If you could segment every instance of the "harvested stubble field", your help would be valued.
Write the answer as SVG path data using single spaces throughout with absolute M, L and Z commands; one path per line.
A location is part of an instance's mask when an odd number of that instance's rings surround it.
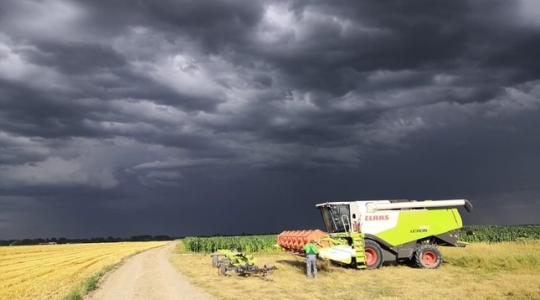
M 96 276 L 105 269 L 117 264 L 127 257 L 144 250 L 166 244 L 164 242 L 122 242 L 118 243 L 73 244 L 59 245 L 19 246 L 0 247 L 0 299 L 55 299 L 76 298 L 87 289 L 94 289 L 97 280 Z
M 172 262 L 194 283 L 220 299 L 510 299 L 540 299 L 540 240 L 494 243 L 474 243 L 464 248 L 441 247 L 445 259 L 441 268 L 434 270 L 417 269 L 405 265 L 387 266 L 377 270 L 354 270 L 327 264 L 320 265 L 319 277 L 313 281 L 304 277 L 304 259 L 285 253 L 265 253 L 255 254 L 260 265 L 267 264 L 276 265 L 279 269 L 267 280 L 256 278 L 245 278 L 234 275 L 225 277 L 218 277 L 216 269 L 212 269 L 208 254 L 186 252 L 184 245 L 180 242 Z

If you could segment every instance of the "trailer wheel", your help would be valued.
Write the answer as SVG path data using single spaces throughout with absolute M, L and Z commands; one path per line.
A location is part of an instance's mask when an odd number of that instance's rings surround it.
M 378 243 L 374 241 L 366 239 L 365 242 L 364 248 L 365 256 L 366 268 L 369 269 L 373 269 L 380 268 L 382 265 L 382 250 Z
M 435 269 L 439 267 L 442 261 L 442 255 L 435 245 L 428 244 L 424 244 L 418 246 L 415 253 L 415 262 L 417 267 L 431 269 Z
M 217 266 L 218 274 L 218 275 L 222 276 L 225 276 L 227 271 L 228 265 L 230 264 L 230 260 L 226 258 L 224 258 L 219 261 Z

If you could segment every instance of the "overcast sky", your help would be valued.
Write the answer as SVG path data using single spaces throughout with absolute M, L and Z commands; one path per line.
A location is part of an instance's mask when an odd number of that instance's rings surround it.
M 463 213 L 466 223 L 538 224 L 540 211 L 540 6 L 538 0 L 365 1 L 104 1 L 6 0 L 0 2 L 0 238 L 55 236 L 76 237 L 143 234 L 191 234 L 277 232 L 286 229 L 323 227 L 315 203 L 326 201 L 403 198 L 414 199 L 469 198 L 476 207 L 472 214 Z

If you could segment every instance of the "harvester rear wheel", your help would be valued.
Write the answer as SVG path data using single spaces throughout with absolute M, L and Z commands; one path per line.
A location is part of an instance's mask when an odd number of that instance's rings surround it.
M 369 269 L 373 269 L 380 268 L 382 265 L 382 250 L 380 246 L 377 242 L 370 240 L 365 240 L 364 250 L 365 254 L 365 258 L 366 268 Z
M 415 262 L 417 266 L 421 268 L 434 269 L 438 268 L 442 262 L 442 255 L 435 245 L 427 244 L 423 244 L 418 246 L 415 253 Z

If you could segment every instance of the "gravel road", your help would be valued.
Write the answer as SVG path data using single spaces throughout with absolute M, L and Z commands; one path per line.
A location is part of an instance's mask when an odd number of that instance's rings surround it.
M 114 271 L 106 276 L 98 289 L 85 298 L 89 300 L 107 300 L 130 299 L 160 300 L 175 299 L 211 299 L 211 296 L 199 289 L 191 285 L 186 278 L 177 271 L 171 264 L 169 260 L 169 256 L 176 243 L 170 243 L 165 246 L 149 250 L 129 258 L 124 264 Z

